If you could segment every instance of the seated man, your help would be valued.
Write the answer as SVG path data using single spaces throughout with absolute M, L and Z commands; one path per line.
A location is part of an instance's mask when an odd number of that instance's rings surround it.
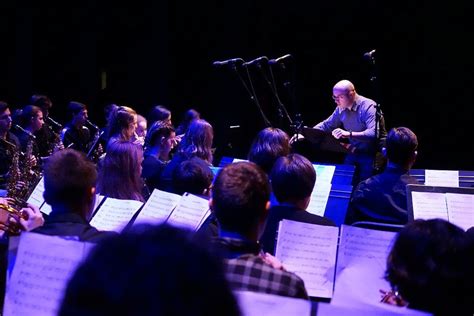
M 281 157 L 275 162 L 270 175 L 271 185 L 275 196 L 279 204 L 271 207 L 265 230 L 260 240 L 264 251 L 274 254 L 275 248 L 275 241 L 278 228 L 279 222 L 284 219 L 301 222 L 329 226 L 336 226 L 331 220 L 305 211 L 310 202 L 311 195 L 316 181 L 316 173 L 314 168 L 310 161 L 304 157 L 298 154 L 291 154 L 285 157 Z
M 203 160 L 197 157 L 193 157 L 180 163 L 173 172 L 172 185 L 173 183 L 173 193 L 181 195 L 187 192 L 196 195 L 205 197 L 209 196 L 209 190 L 213 180 L 214 176 L 208 164 Z
M 264 229 L 269 206 L 270 188 L 267 177 L 264 171 L 254 163 L 246 162 L 241 162 L 228 165 L 221 170 L 215 179 L 212 190 L 212 196 L 209 204 L 219 223 L 219 238 L 215 238 L 215 245 L 221 252 L 226 263 L 227 278 L 234 290 L 246 290 L 299 298 L 307 298 L 307 293 L 302 279 L 295 274 L 285 271 L 275 258 L 268 254 L 263 254 L 258 241 Z
M 41 234 L 63 236 L 75 236 L 82 241 L 86 241 L 95 242 L 111 235 L 115 235 L 115 232 L 100 232 L 89 224 L 89 222 L 95 203 L 95 186 L 97 178 L 97 173 L 95 165 L 86 158 L 84 154 L 72 149 L 64 149 L 53 154 L 48 160 L 44 169 L 44 198 L 47 203 L 51 205 L 52 211 L 46 220 L 44 225 L 33 231 Z
M 357 221 L 371 221 L 405 225 L 408 219 L 407 214 L 407 205 L 406 188 L 407 184 L 418 184 L 417 180 L 409 175 L 408 173 L 416 159 L 418 142 L 415 134 L 409 129 L 405 127 L 398 127 L 390 130 L 386 140 L 386 147 L 382 149 L 383 154 L 387 157 L 388 161 L 387 166 L 383 173 L 373 176 L 366 180 L 361 182 L 354 190 L 348 215 L 347 222 L 350 223 Z

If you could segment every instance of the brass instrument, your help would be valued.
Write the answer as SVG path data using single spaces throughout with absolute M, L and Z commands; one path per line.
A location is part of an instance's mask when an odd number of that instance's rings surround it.
M 18 234 L 20 231 L 20 226 L 19 222 L 20 218 L 26 220 L 29 218 L 28 213 L 22 210 L 19 210 L 9 205 L 0 203 L 0 229 L 8 233 L 13 234 Z
M 7 190 L 7 197 L 11 198 L 14 204 L 21 207 L 26 205 L 26 201 L 21 197 L 25 195 L 25 185 L 26 185 L 23 181 L 19 161 L 20 154 L 24 153 L 20 152 L 16 145 L 2 138 L 0 138 L 4 143 L 8 145 L 12 154 L 12 161 L 7 174 L 8 175 L 6 188 Z
M 57 133 L 51 125 L 51 124 L 55 126 L 58 130 L 62 130 L 62 125 L 57 122 L 50 117 L 49 116 L 45 118 L 48 124 L 46 124 L 52 134 L 54 138 L 53 142 L 53 146 L 51 148 L 49 153 L 50 155 L 59 150 L 60 150 L 64 149 L 64 145 L 62 141 L 61 136 L 58 132 Z

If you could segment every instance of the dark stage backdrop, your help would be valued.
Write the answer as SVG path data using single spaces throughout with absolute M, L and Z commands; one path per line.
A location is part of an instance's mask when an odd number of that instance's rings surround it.
M 291 116 L 301 112 L 304 124 L 312 125 L 325 118 L 334 110 L 330 89 L 339 79 L 349 79 L 355 84 L 360 94 L 374 98 L 381 104 L 388 127 L 407 126 L 416 132 L 420 141 L 418 168 L 433 168 L 474 170 L 472 137 L 474 52 L 469 43 L 472 37 L 472 2 L 463 0 L 436 4 L 432 1 L 284 1 L 280 0 L 204 1 L 137 1 L 118 8 L 117 2 L 84 0 L 55 7 L 30 1 L 2 2 L 0 25 L 3 40 L 0 54 L 0 98 L 18 107 L 25 105 L 31 93 L 46 93 L 54 100 L 52 115 L 59 120 L 66 121 L 64 108 L 70 99 L 88 103 L 91 120 L 103 125 L 102 106 L 108 102 L 128 104 L 144 114 L 152 104 L 162 104 L 173 110 L 174 122 L 178 123 L 184 110 L 190 107 L 197 109 L 215 127 L 217 155 L 232 155 L 243 158 L 253 137 L 264 125 L 260 115 L 235 73 L 229 68 L 213 68 L 212 61 L 238 57 L 248 60 L 264 55 L 273 58 L 288 54 L 293 56 L 285 70 L 273 68 L 279 93 Z M 249 67 L 250 72 L 263 110 L 275 126 L 282 126 L 277 114 L 276 102 L 257 68 Z M 372 67 L 363 54 L 375 48 L 379 90 L 372 90 L 370 80 Z M 294 98 L 290 98 L 282 84 L 289 81 L 293 84 Z M 230 129 L 231 124 L 241 128 Z

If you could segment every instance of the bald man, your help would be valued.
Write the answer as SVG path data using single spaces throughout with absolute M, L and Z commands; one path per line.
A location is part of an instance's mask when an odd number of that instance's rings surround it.
M 345 163 L 353 165 L 356 167 L 353 184 L 355 185 L 373 175 L 373 165 L 376 152 L 379 150 L 379 142 L 376 138 L 376 102 L 358 94 L 353 84 L 347 80 L 341 80 L 334 85 L 332 97 L 337 105 L 333 113 L 325 120 L 313 127 L 332 134 L 337 139 L 348 139 L 350 144 L 349 149 L 352 151 L 346 156 Z M 380 124 L 379 138 L 386 138 L 386 132 L 384 124 Z

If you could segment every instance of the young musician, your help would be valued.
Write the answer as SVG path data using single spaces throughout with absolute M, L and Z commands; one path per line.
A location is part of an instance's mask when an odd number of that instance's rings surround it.
M 67 123 L 65 127 L 61 133 L 61 139 L 63 143 L 65 148 L 70 148 L 75 149 L 82 152 L 87 153 L 93 136 L 90 130 L 85 126 L 88 119 L 88 113 L 87 108 L 85 104 L 79 102 L 71 101 L 68 105 L 68 110 L 71 120 Z

